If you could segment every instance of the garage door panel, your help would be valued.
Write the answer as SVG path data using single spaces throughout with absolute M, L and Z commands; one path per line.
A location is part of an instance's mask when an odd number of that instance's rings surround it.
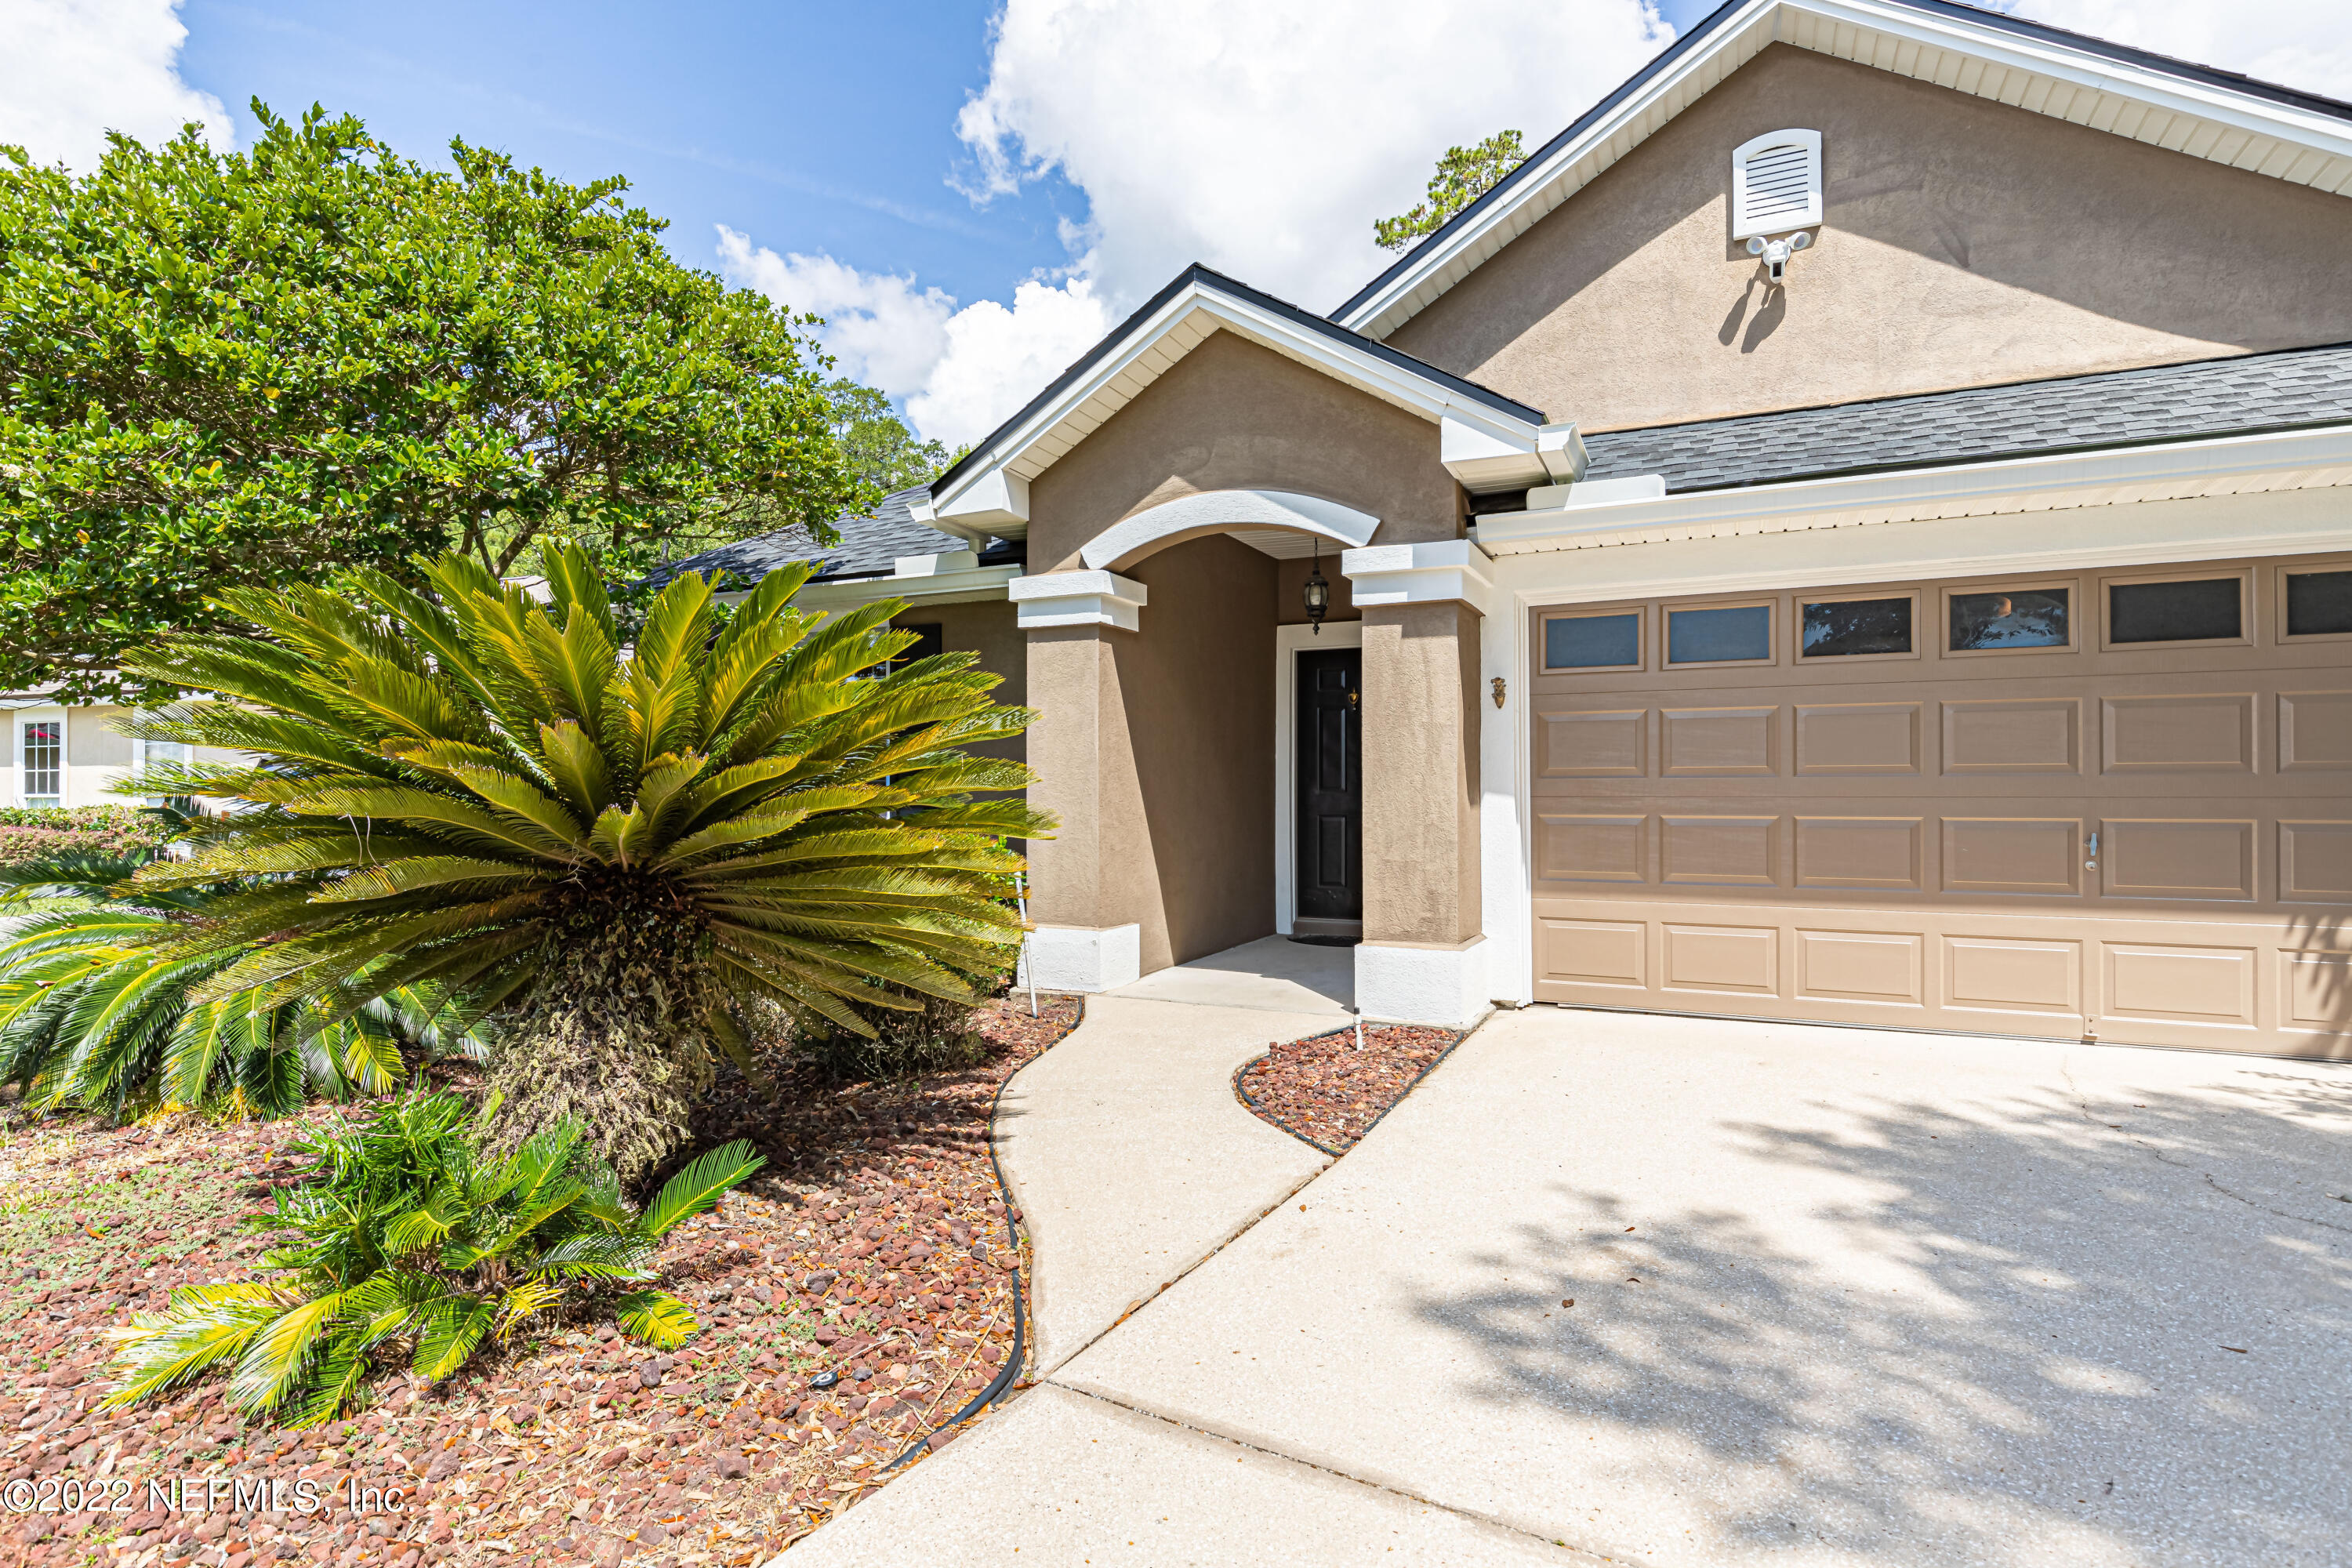
M 1795 706 L 1796 772 L 1800 776 L 1916 775 L 1921 772 L 1921 704 L 1916 701 L 1893 702 L 1801 703 Z
M 2279 822 L 2279 897 L 2283 901 L 2352 904 L 2352 821 L 2284 821 Z
M 1661 882 L 1669 886 L 1778 887 L 1780 819 L 1777 816 L 1668 814 L 1660 816 Z
M 1798 658 L 1793 609 L 1809 593 L 1776 594 L 1769 660 L 1542 674 L 1533 678 L 1531 844 L 1538 999 L 1752 1017 L 1808 1019 L 2352 1057 L 2352 694 L 2345 646 L 2283 640 L 2270 605 L 2294 559 L 2168 565 L 2165 574 L 2240 578 L 2252 605 L 2242 637 L 2157 646 L 2115 642 L 2105 574 L 2081 580 L 2068 644 L 1948 650 L 1947 615 L 1916 614 L 1916 647 L 1902 658 Z M 1821 589 L 1839 600 L 1912 595 L 1918 605 L 2032 585 L 1973 579 Z M 1654 598 L 1591 612 L 1639 610 L 1652 629 L 1698 601 Z
M 2102 944 L 2106 1017 L 2118 1020 L 2252 1028 L 2255 1023 L 2257 948 L 2109 941 Z
M 1648 709 L 1575 710 L 1541 712 L 1535 717 L 1538 734 L 1537 772 L 1544 779 L 1643 777 L 1648 772 Z
M 2352 690 L 2281 692 L 2277 698 L 2279 767 L 2283 773 L 2352 773 Z
M 1948 893 L 2042 897 L 2079 896 L 2082 890 L 2086 829 L 2080 816 L 1946 816 L 1941 819 L 1941 890 Z
M 2113 898 L 2205 900 L 2252 900 L 2254 897 L 2254 850 L 2257 825 L 2254 821 L 2109 817 L 2103 820 L 2100 867 L 2103 892 Z
M 1641 883 L 1647 879 L 1649 818 L 1645 814 L 1592 815 L 1538 812 L 1536 821 L 1537 875 L 1546 881 Z
M 1871 889 L 1916 892 L 1922 887 L 1924 826 L 1922 818 L 1890 816 L 1799 816 L 1794 819 L 1796 885 L 1802 888 Z
M 1742 706 L 1738 707 L 1670 708 L 1661 710 L 1661 773 L 1669 778 L 1769 776 L 1779 773 L 1779 706 Z
M 2250 773 L 2253 771 L 2252 693 L 2173 692 L 2102 699 L 2103 772 L 2109 774 Z
M 2084 1017 L 2082 942 L 1954 933 L 1940 939 L 1944 1001 L 1955 1011 L 2038 1014 L 2073 1020 Z
M 1758 996 L 1777 996 L 1779 989 L 1780 929 L 1772 925 L 1731 925 L 1685 923 L 1669 921 L 1662 922 L 1664 989 L 1670 993 L 1729 993 Z
M 1873 1004 L 1916 1010 L 1925 1005 L 1925 934 L 1800 928 L 1795 931 L 1796 999 Z
M 1942 722 L 1942 771 L 1948 775 L 1973 777 L 2020 775 L 2078 774 L 2082 772 L 2081 700 L 2071 697 L 1945 700 L 1940 705 Z

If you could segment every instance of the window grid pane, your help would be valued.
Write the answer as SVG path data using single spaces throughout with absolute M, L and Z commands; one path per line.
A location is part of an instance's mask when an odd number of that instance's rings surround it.
M 1759 661 L 1771 658 L 1770 606 L 1760 605 L 1671 611 L 1668 619 L 1668 661 L 1672 664 Z
M 24 724 L 22 753 L 24 774 L 24 795 L 29 805 L 46 800 L 52 805 L 61 794 L 62 726 L 58 721 L 36 721 Z

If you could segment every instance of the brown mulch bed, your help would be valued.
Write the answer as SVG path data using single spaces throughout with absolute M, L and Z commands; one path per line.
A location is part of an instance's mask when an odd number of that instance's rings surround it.
M 219 1375 L 123 1413 L 94 1412 L 109 1386 L 105 1331 L 184 1283 L 248 1278 L 265 1240 L 237 1224 L 301 1171 L 285 1147 L 326 1110 L 276 1123 L 220 1122 L 190 1114 L 120 1129 L 81 1118 L 0 1121 L 0 1568 L 66 1563 L 165 1568 L 184 1564 L 498 1563 L 676 1565 L 759 1563 L 908 1468 L 885 1471 L 919 1437 L 944 1444 L 959 1428 L 940 1428 L 1014 1361 L 1020 1255 L 986 1142 L 994 1095 L 1005 1079 L 1076 1024 L 1076 998 L 1047 998 L 1034 1021 L 1024 999 L 992 1003 L 980 1022 L 991 1053 L 982 1064 L 898 1083 L 791 1084 L 779 1108 L 738 1092 L 708 1113 L 697 1137 L 752 1137 L 772 1164 L 715 1212 L 673 1233 L 660 1256 L 665 1285 L 692 1301 L 703 1331 L 671 1356 L 619 1339 L 608 1319 L 552 1322 L 479 1356 L 468 1373 L 425 1390 L 387 1374 L 352 1419 L 299 1433 L 225 1412 Z M 328 1505 L 319 1512 L 256 1511 L 225 1486 L 219 1512 L 201 1512 L 205 1483 L 308 1480 Z M 352 1511 L 348 1487 L 406 1490 L 402 1511 Z M 71 1480 L 129 1506 L 64 1512 Z M 186 1508 L 152 1507 L 149 1481 L 177 1476 Z
M 1359 1050 L 1354 1026 L 1288 1043 L 1270 1043 L 1267 1053 L 1245 1065 L 1235 1076 L 1235 1090 L 1243 1104 L 1262 1119 L 1333 1156 L 1345 1153 L 1464 1037 L 1458 1032 L 1434 1027 L 1396 1025 L 1366 1025 L 1362 1031 L 1363 1047 Z

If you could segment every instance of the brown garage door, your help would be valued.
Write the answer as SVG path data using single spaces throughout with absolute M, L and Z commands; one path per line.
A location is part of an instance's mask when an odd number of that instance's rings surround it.
M 2251 562 L 1561 607 L 1533 611 L 1532 864 L 1537 999 L 1607 1005 L 2339 1056 L 2352 1055 L 2352 558 Z

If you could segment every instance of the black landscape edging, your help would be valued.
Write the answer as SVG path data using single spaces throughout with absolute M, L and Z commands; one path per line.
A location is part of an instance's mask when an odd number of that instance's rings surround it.
M 1025 1359 L 1025 1270 L 1021 1261 L 1020 1222 L 1014 1218 L 1018 1209 L 1003 1172 L 993 1129 L 1003 1095 L 1012 1079 L 1083 1025 L 1086 1009 L 1084 994 L 1077 994 L 1078 1015 L 1066 1029 L 1004 1080 L 992 1099 L 989 1121 L 992 1164 L 1005 1207 L 1013 1258 L 1013 1346 L 1005 1364 L 995 1378 L 961 1410 L 917 1438 L 901 1454 L 882 1468 L 884 1474 L 908 1464 L 926 1449 L 932 1437 L 974 1417 L 1003 1396 L 1020 1373 Z

